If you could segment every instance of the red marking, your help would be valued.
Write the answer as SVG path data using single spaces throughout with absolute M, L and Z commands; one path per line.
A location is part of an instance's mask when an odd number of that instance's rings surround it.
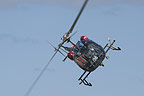
M 81 65 L 84 65 L 81 61 L 77 60 Z
M 86 63 L 82 58 L 78 58 L 81 60 L 85 63 Z
M 69 52 L 68 55 L 68 56 L 72 61 L 73 59 L 73 52 Z

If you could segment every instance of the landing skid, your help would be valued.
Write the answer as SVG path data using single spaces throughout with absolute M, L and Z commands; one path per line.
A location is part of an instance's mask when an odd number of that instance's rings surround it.
M 82 81 L 79 83 L 79 85 L 83 83 L 83 84 L 88 86 L 92 86 L 92 84 L 86 81 L 86 79 L 89 75 L 91 72 L 88 72 L 86 76 L 82 79 L 82 78 L 86 73 L 86 71 L 84 71 L 84 72 L 80 77 L 78 80 Z

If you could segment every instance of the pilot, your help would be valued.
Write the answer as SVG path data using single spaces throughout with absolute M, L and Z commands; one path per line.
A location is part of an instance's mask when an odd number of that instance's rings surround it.
M 73 60 L 74 58 L 73 50 L 74 46 L 72 47 L 67 48 L 69 47 L 62 47 L 64 48 L 68 51 L 70 52 L 67 54 L 70 59 Z M 84 45 L 90 40 L 85 36 L 81 36 L 80 40 L 83 44 L 81 45 L 85 44 Z M 79 50 L 76 55 L 80 55 L 80 54 Z
M 80 39 L 83 44 L 85 44 L 90 40 L 85 36 L 81 36 L 81 39 Z

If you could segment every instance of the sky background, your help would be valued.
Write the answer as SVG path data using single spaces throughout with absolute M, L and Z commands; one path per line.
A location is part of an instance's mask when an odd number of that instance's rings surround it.
M 32 91 L 29 96 L 90 96 L 144 96 L 144 65 L 143 61 L 144 47 L 144 0 L 89 0 L 89 1 L 75 28 L 73 32 L 77 30 L 80 31 L 71 39 L 75 42 L 79 41 L 80 36 L 85 35 L 102 46 L 103 46 L 108 42 L 107 39 L 109 36 L 112 40 L 116 40 L 115 46 L 121 47 L 122 51 L 111 51 L 106 55 L 111 57 L 109 60 L 104 60 L 105 67 L 100 67 L 91 74 L 91 75 L 86 79 L 94 85 L 89 87 L 82 85 L 79 86 L 78 78 L 83 72 L 74 62 L 67 59 L 64 63 L 61 61 L 65 58 L 60 54 L 58 53 Z M 84 1 L 85 0 L 0 0 L 0 96 L 24 96 L 26 92 L 33 82 L 52 56 L 54 52 L 53 48 L 46 41 L 52 42 L 56 47 L 61 41 L 60 39 L 64 33 L 68 31 L 77 15 Z M 68 43 L 67 46 L 71 46 Z

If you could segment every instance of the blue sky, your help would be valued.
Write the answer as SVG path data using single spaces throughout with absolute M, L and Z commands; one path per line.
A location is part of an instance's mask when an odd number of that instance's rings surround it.
M 77 80 L 83 71 L 72 61 L 68 60 L 67 59 L 65 63 L 61 61 L 65 58 L 58 53 L 54 59 L 51 63 L 48 68 L 32 91 L 29 96 L 49 96 L 47 95 L 56 96 L 72 96 L 76 95 L 85 96 L 89 95 L 112 96 L 144 96 L 143 88 L 144 90 L 144 72 L 143 55 L 144 43 L 143 45 L 144 37 L 144 7 L 143 0 L 133 0 L 133 2 L 129 0 L 120 0 L 116 1 L 108 0 L 109 1 L 104 0 L 102 1 L 90 0 L 86 8 L 80 18 L 73 32 L 77 30 L 80 31 L 72 39 L 75 43 L 79 39 L 81 35 L 85 35 L 96 42 L 103 46 L 107 43 L 107 38 L 110 37 L 116 40 L 115 46 L 120 46 L 123 51 L 111 51 L 106 55 L 111 57 L 109 60 L 104 60 L 105 67 L 100 67 L 90 75 L 87 79 L 89 81 L 94 85 L 89 87 L 82 85 L 79 86 L 79 81 Z M 0 74 L 1 77 L 0 82 L 0 96 L 24 96 L 24 95 L 32 83 L 54 53 L 53 48 L 46 42 L 48 41 L 52 43 L 56 46 L 62 41 L 60 39 L 64 33 L 68 31 L 78 13 L 81 6 L 83 2 L 83 0 L 74 1 L 70 0 L 65 1 L 65 0 L 60 1 L 42 0 L 43 2 L 33 0 L 27 1 L 20 0 L 21 2 L 14 0 L 5 2 L 2 0 L 0 6 Z

